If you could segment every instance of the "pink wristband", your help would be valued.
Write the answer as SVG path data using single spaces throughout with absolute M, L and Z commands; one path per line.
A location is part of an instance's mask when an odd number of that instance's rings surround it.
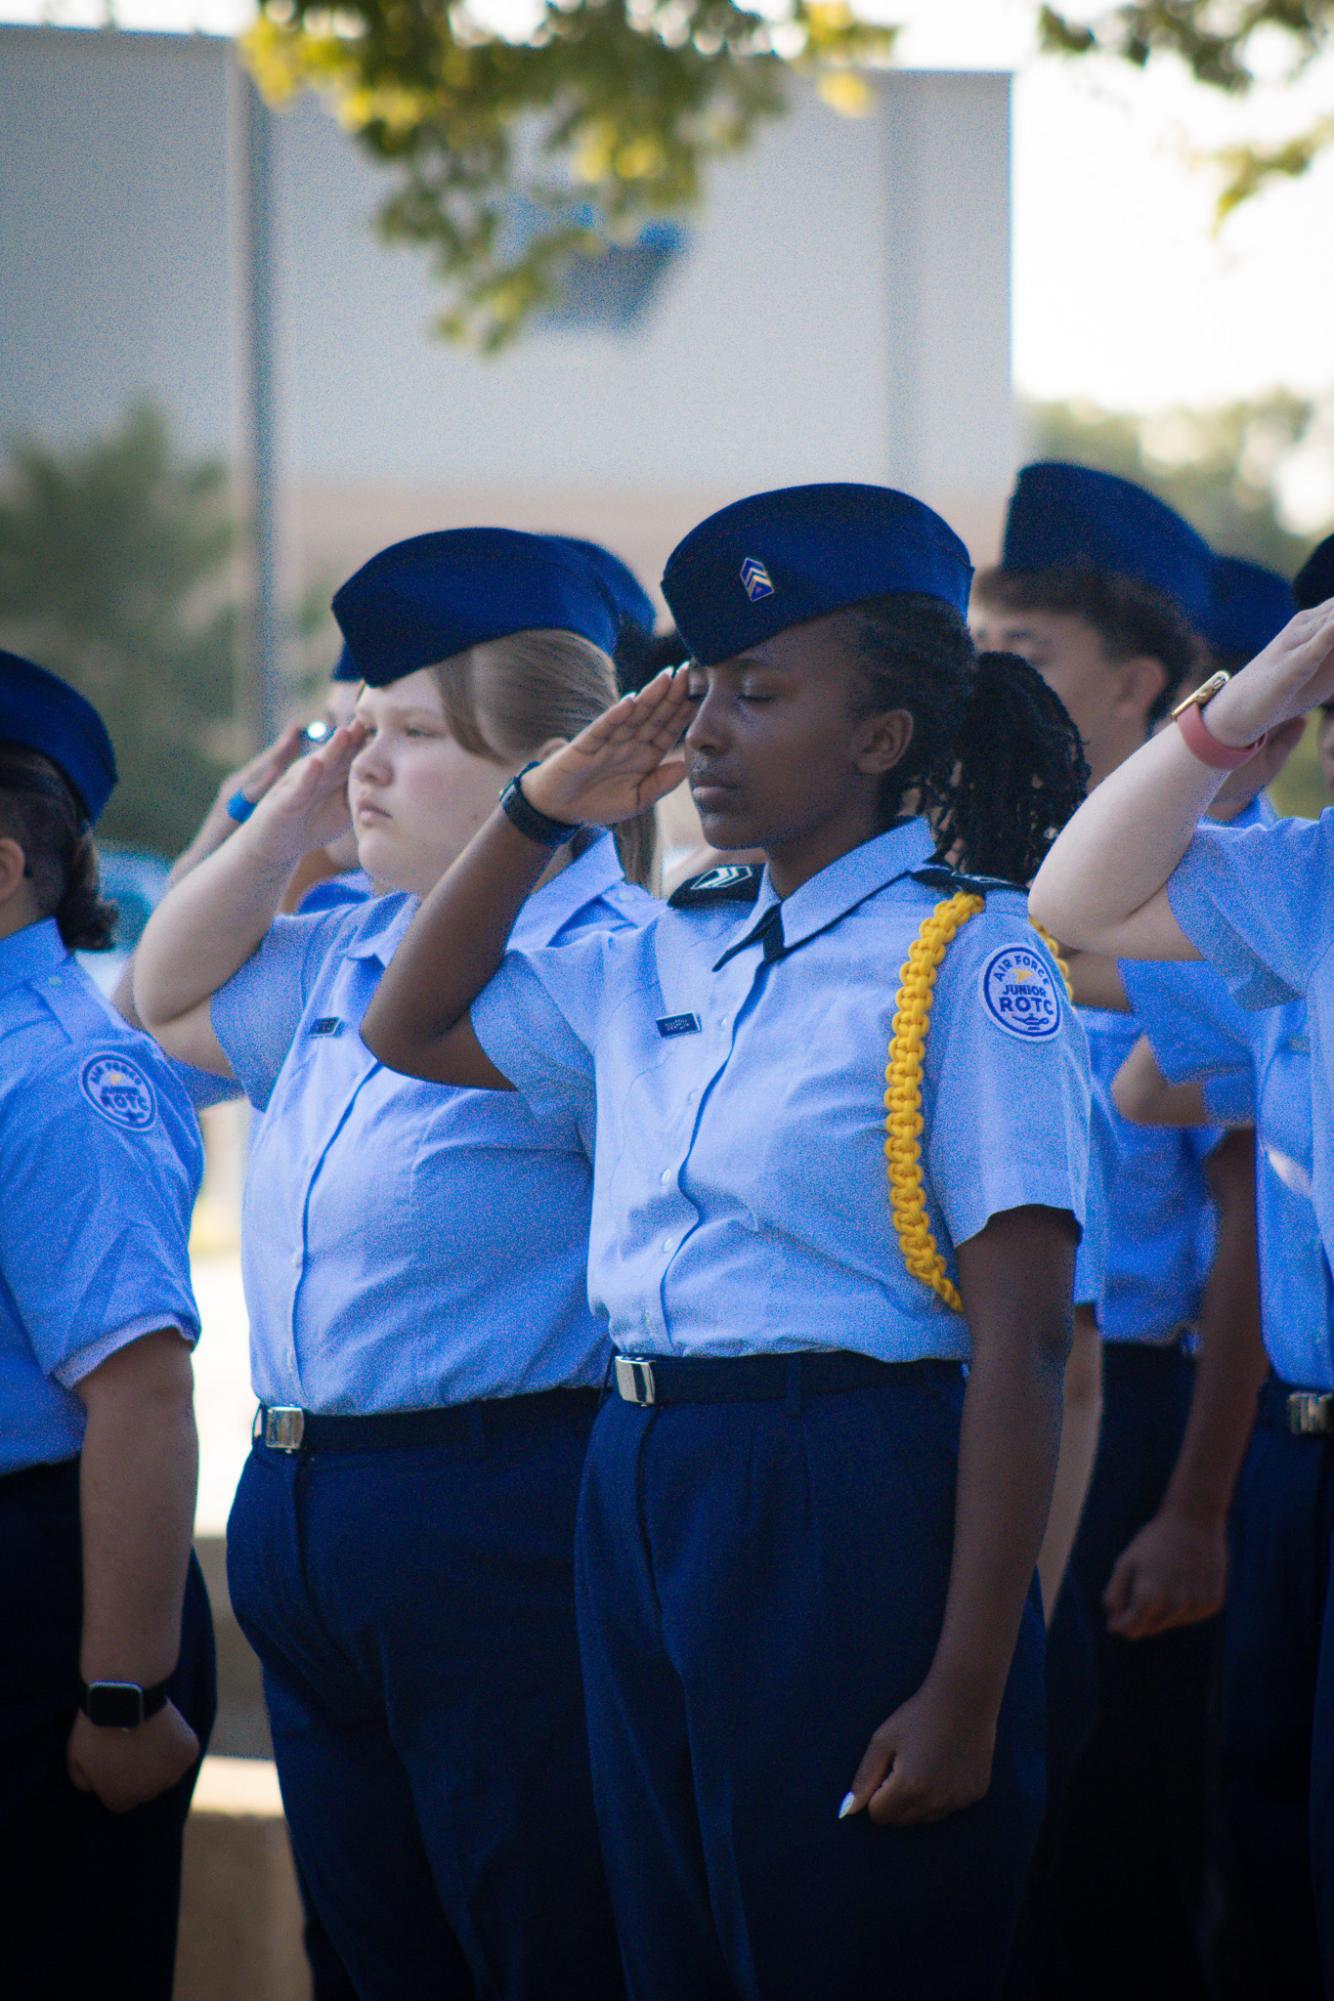
M 1209 731 L 1199 704 L 1190 702 L 1176 713 L 1175 719 L 1187 747 L 1198 760 L 1211 768 L 1224 771 L 1232 771 L 1249 762 L 1266 742 L 1268 731 L 1264 732 L 1250 744 L 1239 747 L 1225 745 Z

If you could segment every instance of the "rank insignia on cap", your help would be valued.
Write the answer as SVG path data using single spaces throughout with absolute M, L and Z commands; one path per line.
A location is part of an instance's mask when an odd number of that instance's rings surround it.
M 775 594 L 775 588 L 765 565 L 757 559 L 748 556 L 741 566 L 740 577 L 749 600 L 753 603 Z

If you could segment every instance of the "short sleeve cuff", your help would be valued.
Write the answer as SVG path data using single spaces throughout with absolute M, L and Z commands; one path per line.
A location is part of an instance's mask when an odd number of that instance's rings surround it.
M 1237 1002 L 1252 1010 L 1278 1005 L 1299 997 L 1299 991 L 1263 962 L 1224 915 L 1226 894 L 1235 893 L 1235 887 L 1219 881 L 1213 842 L 1197 835 L 1167 882 L 1168 903 L 1178 924 L 1200 955 L 1221 974 Z
M 176 1332 L 192 1349 L 199 1337 L 200 1329 L 197 1320 L 177 1311 L 165 1310 L 159 1313 L 138 1318 L 101 1336 L 69 1357 L 53 1372 L 56 1381 L 67 1390 L 71 1390 L 110 1357 L 147 1335 L 169 1329 Z
M 567 1049 L 572 1042 L 571 1031 L 538 977 L 519 954 L 510 954 L 471 1005 L 469 1020 L 474 1034 L 491 1063 L 524 1098 L 533 1112 L 544 1118 L 568 1119 L 577 1081 L 566 1064 L 550 1061 L 550 1049 Z M 579 1056 L 580 1087 L 591 1084 L 591 1062 L 581 1046 L 569 1054 Z
M 1201 1081 L 1206 1110 L 1212 1123 L 1225 1127 L 1242 1126 L 1254 1123 L 1256 1110 L 1253 1073 L 1248 1069 L 1213 1072 Z

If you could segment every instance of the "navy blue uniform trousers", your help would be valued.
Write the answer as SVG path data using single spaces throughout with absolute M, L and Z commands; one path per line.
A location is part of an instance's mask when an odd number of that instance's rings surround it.
M 127 1814 L 114 1814 L 72 1784 L 66 1769 L 66 1747 L 78 1708 L 82 1577 L 78 1460 L 0 1477 L 0 1851 L 0 1990 L 24 2001 L 72 2001 L 81 1996 L 133 1996 L 135 2001 L 171 2001 L 176 1946 L 183 1830 L 199 1766 L 167 1793 Z M 170 1698 L 206 1745 L 215 1712 L 215 1672 L 211 1618 L 202 1574 L 192 1558 L 186 1589 L 180 1657 L 169 1687 Z
M 1052 1625 L 1048 1655 L 1051 1805 L 1033 1872 L 1014 1992 L 1035 1992 L 1050 2001 L 1123 2001 L 1126 1994 L 1194 2001 L 1207 1990 L 1202 1938 L 1205 1859 L 1221 1621 L 1213 1620 L 1132 1643 L 1109 1634 L 1101 1599 L 1120 1553 L 1160 1506 L 1185 1431 L 1195 1367 L 1181 1349 L 1107 1343 L 1103 1352 L 1104 1403 L 1100 1440 L 1086 1504 Z
M 900 2001 L 968 2001 L 999 1993 L 1043 1795 L 1042 1637 L 1035 1592 L 1026 1611 L 1000 1722 L 991 1790 L 982 1802 L 938 1824 L 911 1830 L 876 1827 L 864 1814 L 839 1822 L 838 1809 L 873 1732 L 924 1680 L 939 1638 L 951 1561 L 962 1379 L 946 1372 L 800 1400 L 640 1408 L 610 1399 L 597 1418 L 586 1471 L 578 1545 L 579 1612 L 597 1807 L 632 2001 L 794 2001 L 884 1994 Z
M 1325 1952 L 1325 1993 L 1334 1994 L 1334 1619 L 1328 1587 L 1334 1519 L 1334 1438 L 1296 1436 L 1274 1425 L 1265 1401 L 1240 1479 L 1233 1514 L 1232 1562 L 1224 1647 L 1222 1730 L 1223 1801 L 1242 1894 L 1250 1912 L 1271 2001 L 1315 2001 L 1322 1991 L 1317 1921 Z
M 275 1755 L 294 1850 L 308 1898 L 362 2001 L 484 1996 L 486 2001 L 613 2001 L 623 1991 L 593 1818 L 573 1607 L 573 1540 L 578 1488 L 592 1414 L 588 1395 L 557 1392 L 460 1407 L 458 1435 L 430 1445 L 284 1455 L 256 1444 L 242 1477 L 228 1529 L 228 1575 L 236 1616 L 262 1663 Z

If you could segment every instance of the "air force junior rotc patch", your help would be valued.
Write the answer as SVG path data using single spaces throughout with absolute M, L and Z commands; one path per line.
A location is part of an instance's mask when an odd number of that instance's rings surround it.
M 981 972 L 981 995 L 989 1017 L 999 1028 L 1019 1040 L 1028 1042 L 1048 1040 L 1057 1034 L 1061 1020 L 1061 999 L 1054 976 L 1039 949 L 1020 944 L 1004 946 L 991 955 Z
M 740 578 L 748 598 L 753 604 L 774 594 L 775 588 L 765 565 L 756 558 L 747 557 L 741 566 Z
M 135 1062 L 118 1054 L 104 1053 L 91 1056 L 84 1063 L 80 1072 L 80 1087 L 85 1098 L 99 1115 L 115 1126 L 134 1132 L 143 1132 L 152 1127 L 157 1119 L 157 1101 L 151 1081 Z

